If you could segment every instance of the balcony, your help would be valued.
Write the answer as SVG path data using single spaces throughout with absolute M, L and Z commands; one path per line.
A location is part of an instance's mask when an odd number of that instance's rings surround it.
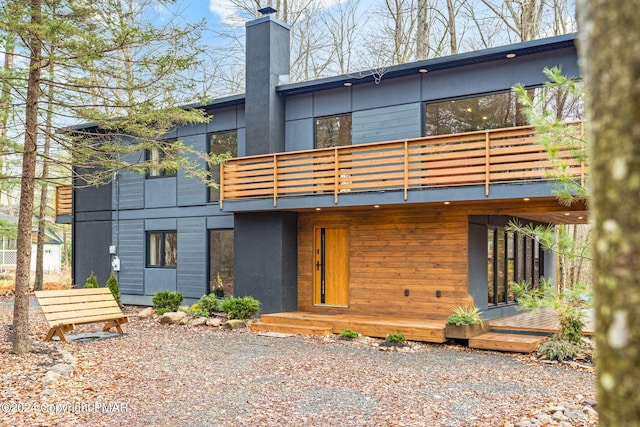
M 495 184 L 551 180 L 554 167 L 544 146 L 539 143 L 533 126 L 517 127 L 358 145 L 236 158 L 230 160 L 221 167 L 220 202 L 255 199 L 272 199 L 274 208 L 283 197 L 324 195 L 332 194 L 336 204 L 342 194 L 395 190 L 404 192 L 404 201 L 410 192 L 439 187 L 482 185 L 487 196 Z M 577 160 L 568 147 L 558 152 L 557 157 L 564 167 L 564 173 L 584 182 L 585 165 Z
M 64 185 L 62 186 L 56 186 L 56 193 L 55 208 L 56 222 L 59 223 L 70 223 L 70 217 L 73 213 L 72 198 L 72 185 Z

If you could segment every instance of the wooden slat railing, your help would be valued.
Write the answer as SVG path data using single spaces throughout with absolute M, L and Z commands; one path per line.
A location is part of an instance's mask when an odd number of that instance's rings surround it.
M 490 185 L 498 183 L 549 180 L 553 165 L 545 148 L 536 141 L 535 129 L 531 126 L 518 127 L 359 145 L 272 154 L 231 159 L 222 167 L 221 175 L 224 185 L 221 189 L 220 201 L 260 198 L 272 198 L 275 207 L 280 197 L 333 194 L 336 204 L 340 195 L 345 193 L 390 190 L 403 190 L 405 201 L 410 190 L 432 187 L 471 185 L 485 185 L 485 193 L 489 195 Z M 568 149 L 557 153 L 557 158 L 565 164 L 565 173 L 579 178 L 584 175 L 584 167 Z
M 56 216 L 63 215 L 70 215 L 73 213 L 72 206 L 72 185 L 67 185 L 63 186 L 56 186 L 56 197 L 55 212 Z

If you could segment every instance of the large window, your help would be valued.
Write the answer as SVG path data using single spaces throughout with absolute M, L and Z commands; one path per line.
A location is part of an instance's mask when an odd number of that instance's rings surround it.
M 236 129 L 231 131 L 217 132 L 209 135 L 209 152 L 218 155 L 229 153 L 233 157 L 237 157 L 237 133 Z M 217 165 L 213 165 L 210 170 L 211 180 L 218 185 L 220 182 L 220 167 Z M 219 188 L 210 187 L 209 196 L 209 201 L 218 201 L 220 198 Z
M 234 234 L 233 230 L 223 229 L 209 230 L 210 254 L 209 258 L 210 268 L 210 292 L 228 297 L 233 296 L 234 274 Z
M 430 103 L 426 103 L 426 114 L 425 131 L 426 135 L 442 135 L 490 129 L 506 128 L 528 124 L 521 105 L 517 101 L 516 95 L 511 91 Z M 528 89 L 529 94 L 538 108 L 557 112 L 557 118 L 566 121 L 583 120 L 583 104 L 581 99 L 561 92 L 556 88 L 539 87 Z M 544 105 L 539 100 L 545 100 Z
M 488 231 L 488 305 L 506 304 L 515 302 L 515 297 L 511 288 L 512 283 L 526 281 L 536 287 L 544 273 L 544 252 L 540 244 L 535 239 L 495 226 L 489 226 Z
M 175 176 L 178 170 L 165 162 L 167 156 L 162 146 L 158 146 L 145 151 L 145 157 L 149 165 L 148 168 L 147 178 L 151 178 Z M 174 141 L 167 141 L 166 144 L 169 144 Z
M 344 114 L 335 116 L 316 118 L 315 125 L 315 148 L 329 148 L 339 146 L 351 145 L 352 141 L 351 130 L 352 132 L 352 119 L 351 114 Z
M 177 264 L 177 235 L 176 231 L 153 231 L 147 233 L 147 267 L 175 268 Z

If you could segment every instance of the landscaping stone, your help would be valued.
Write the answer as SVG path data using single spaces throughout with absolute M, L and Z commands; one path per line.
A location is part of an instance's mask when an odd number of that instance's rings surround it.
M 186 316 L 182 318 L 179 322 L 180 325 L 186 325 L 188 324 L 190 319 L 188 319 L 190 318 Z
M 148 307 L 144 309 L 137 314 L 137 317 L 141 319 L 149 318 L 155 314 L 155 309 L 154 311 L 153 307 Z
M 206 325 L 208 319 L 205 317 L 201 317 L 197 318 L 193 318 L 190 323 L 191 326 L 199 326 Z
M 235 330 L 236 329 L 240 329 L 246 327 L 246 325 L 245 321 L 236 319 L 231 319 L 227 320 L 226 325 L 229 329 Z
M 73 370 L 74 370 L 72 365 L 64 363 L 60 363 L 55 365 L 48 371 L 65 377 L 69 377 L 73 375 Z
M 217 317 L 213 317 L 215 318 L 207 318 L 206 321 L 206 325 L 209 326 L 216 327 L 220 327 L 222 324 L 222 319 Z
M 180 321 L 186 317 L 186 313 L 182 312 L 170 312 L 163 314 L 160 318 L 160 323 L 165 324 L 176 324 L 180 323 Z

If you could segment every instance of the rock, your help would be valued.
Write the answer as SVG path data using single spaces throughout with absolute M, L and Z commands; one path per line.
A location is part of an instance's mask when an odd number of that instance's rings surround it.
M 522 420 L 516 423 L 514 427 L 531 427 L 531 424 L 529 420 L 527 418 L 526 420 Z
M 72 365 L 64 363 L 60 363 L 55 365 L 48 371 L 52 372 L 61 376 L 68 377 L 72 376 L 74 370 Z
M 191 326 L 198 326 L 205 325 L 208 319 L 205 317 L 201 317 L 197 318 L 193 318 L 190 323 Z
M 551 406 L 547 411 L 547 412 L 551 413 L 562 412 L 563 412 L 567 409 L 563 406 Z
M 179 323 L 181 325 L 187 325 L 190 319 L 188 319 L 190 318 L 186 316 L 180 320 Z
M 155 309 L 154 311 L 153 307 L 147 307 L 138 313 L 137 317 L 141 319 L 144 319 L 150 317 L 155 314 Z
M 558 411 L 553 414 L 553 419 L 557 421 L 565 421 L 569 419 L 564 415 L 564 414 L 562 411 Z
M 165 324 L 176 324 L 180 323 L 180 321 L 186 317 L 186 313 L 182 312 L 170 312 L 163 314 L 160 318 L 160 323 Z
M 590 417 L 598 417 L 598 413 L 592 406 L 586 405 L 585 405 L 583 409 L 583 413 Z
M 76 358 L 71 355 L 71 353 L 65 350 L 59 350 L 60 355 L 61 354 L 63 362 L 71 365 L 75 365 L 77 362 Z
M 537 417 L 537 418 L 543 425 L 547 424 L 551 424 L 553 421 L 552 417 L 546 414 L 542 414 Z
M 226 323 L 227 328 L 234 330 L 237 329 L 244 328 L 246 325 L 244 321 L 243 320 L 233 319 L 228 319 Z
M 39 394 L 42 396 L 46 397 L 53 396 L 56 394 L 55 391 L 54 391 L 50 389 L 45 389 Z
M 220 327 L 222 324 L 222 319 L 217 317 L 213 317 L 215 318 L 210 318 L 206 319 L 206 325 L 209 326 L 216 327 Z
M 58 383 L 61 376 L 60 374 L 50 371 L 49 370 L 42 381 L 42 382 L 45 388 L 51 387 L 55 387 Z
M 585 419 L 585 415 L 582 411 L 574 410 L 568 410 L 564 412 L 564 416 L 565 416 L 570 419 L 575 420 L 583 420 Z
M 588 399 L 584 399 L 582 403 L 585 405 L 590 405 L 588 406 L 595 407 L 597 405 L 597 401 L 593 399 L 590 399 L 586 398 Z

